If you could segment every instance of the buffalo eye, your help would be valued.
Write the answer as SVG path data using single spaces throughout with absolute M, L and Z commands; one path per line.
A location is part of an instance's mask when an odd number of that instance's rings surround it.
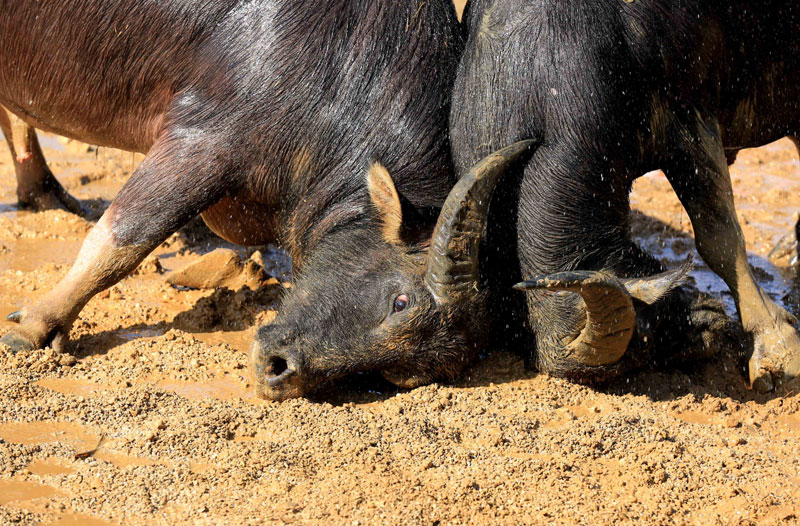
M 397 313 L 402 311 L 406 309 L 409 303 L 409 299 L 407 295 L 401 294 L 395 298 L 394 303 L 393 312 Z

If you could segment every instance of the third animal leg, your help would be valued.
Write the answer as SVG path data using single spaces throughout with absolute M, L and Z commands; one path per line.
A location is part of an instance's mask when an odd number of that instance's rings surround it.
M 220 159 L 206 157 L 202 145 L 184 147 L 175 140 L 157 143 L 131 177 L 112 204 L 86 238 L 75 263 L 63 279 L 38 301 L 8 318 L 20 324 L 0 340 L 14 351 L 36 349 L 50 344 L 59 351 L 64 348 L 72 324 L 85 304 L 97 293 L 113 285 L 133 271 L 147 255 L 172 233 L 223 196 L 228 179 L 219 176 L 215 168 Z

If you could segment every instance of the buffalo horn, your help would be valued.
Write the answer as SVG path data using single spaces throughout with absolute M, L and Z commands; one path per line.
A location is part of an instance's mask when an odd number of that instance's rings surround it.
M 517 290 L 544 289 L 554 291 L 570 291 L 581 295 L 585 308 L 585 323 L 579 335 L 572 341 L 566 344 L 567 353 L 578 362 L 586 366 L 610 365 L 618 361 L 624 354 L 634 331 L 636 320 L 633 298 L 652 305 L 684 281 L 692 267 L 691 257 L 685 264 L 676 269 L 651 277 L 627 279 L 623 282 L 607 271 L 571 271 L 536 277 L 513 286 Z
M 483 231 L 491 195 L 500 177 L 532 150 L 533 140 L 525 140 L 513 144 L 486 157 L 474 166 L 453 188 L 444 204 L 432 237 L 425 282 L 438 304 L 453 301 L 463 294 L 476 290 L 478 285 L 478 253 L 481 236 Z

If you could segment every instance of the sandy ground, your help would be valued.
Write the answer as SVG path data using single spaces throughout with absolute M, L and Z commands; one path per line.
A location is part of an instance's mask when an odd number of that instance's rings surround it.
M 58 355 L 49 349 L 19 356 L 0 353 L 0 524 L 361 524 L 792 524 L 800 522 L 800 481 L 798 451 L 800 398 L 797 383 L 767 397 L 749 392 L 732 350 L 711 361 L 678 369 L 642 372 L 598 390 L 527 372 L 516 358 L 499 350 L 469 371 L 460 382 L 402 392 L 370 376 L 343 381 L 310 399 L 273 403 L 253 399 L 247 364 L 248 330 L 258 321 L 269 322 L 288 269 L 278 254 L 265 250 L 265 265 L 277 277 L 256 290 L 185 290 L 168 285 L 165 276 L 224 244 L 197 223 L 168 240 L 135 274 L 89 303 L 72 332 L 72 354 Z M 6 314 L 43 294 L 67 269 L 91 223 L 63 212 L 29 213 L 14 208 L 13 171 L 6 151 L 0 151 L 0 314 Z M 795 210 L 800 210 L 800 165 L 788 140 L 761 149 L 744 152 L 733 169 L 740 215 L 760 280 L 779 301 L 791 298 L 791 285 L 766 254 L 793 225 Z M 97 210 L 102 209 L 139 160 L 137 156 L 44 137 L 46 155 L 67 189 Z M 633 226 L 642 243 L 672 264 L 683 260 L 692 246 L 687 219 L 662 175 L 651 174 L 637 182 L 633 198 L 638 209 Z M 702 267 L 693 274 L 700 286 L 719 294 L 720 282 Z M 790 255 L 775 260 L 785 266 Z
M 246 355 L 251 327 L 273 318 L 282 285 L 290 280 L 286 259 L 267 247 L 262 249 L 264 266 L 274 277 L 253 290 L 243 285 L 204 291 L 172 287 L 164 277 L 219 247 L 235 249 L 243 260 L 252 254 L 213 238 L 199 223 L 171 237 L 137 273 L 91 301 L 72 330 L 70 354 L 59 355 L 48 349 L 18 356 L 0 352 L 0 524 L 88 525 L 213 524 L 664 524 L 800 524 L 800 383 L 794 382 L 765 397 L 749 391 L 733 349 L 710 361 L 673 369 L 644 371 L 597 390 L 527 372 L 517 358 L 498 350 L 475 366 L 457 383 L 401 391 L 372 376 L 343 380 L 311 398 L 277 403 L 254 400 Z M 785 141 L 742 153 L 733 170 L 739 213 L 758 278 L 772 296 L 797 313 L 789 252 L 767 257 L 771 249 L 793 226 L 800 203 L 800 164 L 791 143 Z M 4 316 L 40 296 L 65 273 L 91 223 L 63 212 L 28 213 L 15 209 L 13 167 L 3 142 L 0 146 L 0 315 Z M 102 211 L 141 158 L 43 136 L 46 156 L 61 182 L 96 211 Z M 693 250 L 690 223 L 662 174 L 652 174 L 637 181 L 634 193 L 634 231 L 643 245 L 673 266 Z M 699 286 L 731 302 L 719 280 L 701 266 L 692 274 Z

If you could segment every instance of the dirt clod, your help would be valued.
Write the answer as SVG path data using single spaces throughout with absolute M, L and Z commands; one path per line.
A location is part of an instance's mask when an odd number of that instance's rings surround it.
M 63 366 L 71 367 L 77 363 L 77 359 L 72 355 L 68 354 L 64 354 L 58 359 L 58 363 Z
M 244 262 L 237 252 L 229 249 L 219 248 L 203 256 L 167 277 L 167 282 L 173 285 L 197 289 L 213 289 L 221 287 L 227 287 L 234 290 L 247 286 L 254 289 L 260 286 L 269 279 L 262 266 L 250 259 Z

